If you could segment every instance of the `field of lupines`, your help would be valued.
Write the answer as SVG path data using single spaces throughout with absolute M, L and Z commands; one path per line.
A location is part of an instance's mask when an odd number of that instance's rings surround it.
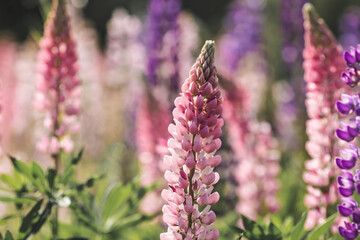
M 328 20 L 339 27 L 335 36 L 312 4 L 305 0 L 235 0 L 228 5 L 223 19 L 213 18 L 219 27 L 217 33 L 194 13 L 185 11 L 182 0 L 148 0 L 144 14 L 131 14 L 124 8 L 112 9 L 103 45 L 96 23 L 86 19 L 82 9 L 96 0 L 41 0 L 35 6 L 43 16 L 44 30 L 30 27 L 25 41 L 16 39 L 16 31 L 0 31 L 0 239 L 69 240 L 232 240 L 321 240 L 360 239 L 360 155 L 357 138 L 360 134 L 360 88 L 360 5 L 351 5 L 350 1 L 341 7 L 337 16 Z M 315 6 L 323 6 L 319 12 L 336 11 L 336 1 L 314 1 Z M 204 13 L 214 11 L 210 3 L 201 7 Z M 32 3 L 26 1 L 22 3 L 29 7 Z

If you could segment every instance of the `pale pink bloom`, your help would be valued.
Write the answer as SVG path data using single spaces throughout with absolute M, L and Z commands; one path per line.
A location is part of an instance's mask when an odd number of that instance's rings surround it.
M 85 19 L 80 9 L 78 9 L 71 4 L 67 4 L 67 8 L 69 15 L 72 28 L 72 33 L 74 40 L 77 44 L 76 50 L 78 57 L 79 70 L 78 75 L 82 82 L 81 106 L 83 106 L 81 110 L 80 119 L 77 125 L 77 129 L 80 133 L 79 138 L 80 145 L 86 149 L 85 154 L 92 157 L 94 159 L 98 159 L 103 153 L 105 147 L 103 138 L 104 134 L 104 128 L 110 124 L 105 124 L 106 121 L 103 118 L 107 112 L 111 112 L 111 110 L 104 106 L 102 98 L 103 94 L 101 82 L 105 79 L 104 72 L 104 59 L 99 46 L 98 37 L 96 30 L 91 23 Z M 114 128 L 112 124 L 112 129 L 118 129 L 118 127 Z

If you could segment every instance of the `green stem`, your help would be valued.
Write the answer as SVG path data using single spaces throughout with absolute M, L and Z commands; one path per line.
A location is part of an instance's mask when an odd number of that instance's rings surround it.
M 190 170 L 189 179 L 189 190 L 188 192 L 192 199 L 192 203 L 194 206 L 195 198 L 193 188 L 192 178 L 193 178 L 195 171 L 195 166 L 194 168 Z M 192 226 L 192 214 L 191 212 L 188 216 L 188 228 L 189 230 Z M 196 154 L 194 150 L 192 150 L 192 151 L 194 158 L 195 163 L 197 163 L 196 158 Z M 194 144 L 194 140 L 195 136 L 193 136 L 192 143 L 192 148 Z M 186 236 L 183 236 L 183 240 L 185 237 Z
M 58 232 L 58 208 L 56 205 L 53 210 L 52 219 L 51 224 L 52 222 L 52 240 L 57 240 Z

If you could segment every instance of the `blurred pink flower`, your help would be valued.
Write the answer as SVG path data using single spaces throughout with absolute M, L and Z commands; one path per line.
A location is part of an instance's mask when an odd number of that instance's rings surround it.
M 317 14 L 312 7 L 306 4 L 304 8 L 305 48 L 303 53 L 304 61 L 304 78 L 307 84 L 306 88 L 307 90 L 305 102 L 309 119 L 306 123 L 306 129 L 309 139 L 305 147 L 312 159 L 305 162 L 306 171 L 303 175 L 303 179 L 308 185 L 308 193 L 305 197 L 305 204 L 310 209 L 307 220 L 305 225 L 306 229 L 310 229 L 322 223 L 326 218 L 327 210 L 327 206 L 335 202 L 336 198 L 335 184 L 333 179 L 335 179 L 335 169 L 332 159 L 338 154 L 338 146 L 336 146 L 335 137 L 334 133 L 339 123 L 335 108 L 335 101 L 339 98 L 340 92 L 339 90 L 342 83 L 340 79 L 341 72 L 345 67 L 341 55 L 341 48 L 336 42 L 334 37 L 322 19 Z
M 49 15 L 45 25 L 44 35 L 40 42 L 40 50 L 38 54 L 36 82 L 36 87 L 37 91 L 35 96 L 34 107 L 40 111 L 45 113 L 44 126 L 49 130 L 49 135 L 44 137 L 45 139 L 39 141 L 37 146 L 39 150 L 45 150 L 52 155 L 57 155 L 60 149 L 64 151 L 70 150 L 70 148 L 64 148 L 58 144 L 63 138 L 70 134 L 75 134 L 79 127 L 73 127 L 79 123 L 77 118 L 80 108 L 80 96 L 81 92 L 80 85 L 80 81 L 76 75 L 78 68 L 76 64 L 77 56 L 75 49 L 75 44 L 70 33 L 70 28 L 69 19 L 67 15 L 64 1 L 54 1 L 53 7 Z

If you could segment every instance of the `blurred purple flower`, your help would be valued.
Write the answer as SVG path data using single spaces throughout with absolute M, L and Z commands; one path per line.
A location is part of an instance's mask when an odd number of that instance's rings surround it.
M 340 20 L 339 27 L 340 34 L 339 39 L 339 41 L 344 48 L 344 49 L 348 49 L 351 46 L 355 46 L 358 44 L 360 37 L 360 8 L 355 6 L 351 6 L 343 15 Z
M 179 82 L 179 64 L 178 60 L 179 42 L 179 28 L 177 20 L 181 7 L 179 0 L 151 0 L 149 5 L 148 12 L 147 44 L 147 76 L 149 83 L 153 86 L 160 84 L 168 84 L 169 88 L 176 91 L 178 90 Z M 165 79 L 161 79 L 160 67 L 164 62 L 168 62 L 169 66 L 166 68 L 170 82 L 166 83 L 160 83 Z
M 298 60 L 301 60 L 301 53 L 304 46 L 304 42 L 303 37 L 304 29 L 302 25 L 304 20 L 302 14 L 302 6 L 309 0 L 291 0 L 293 1 L 285 0 L 281 0 L 281 17 L 283 37 L 283 42 L 282 57 L 286 64 L 290 64 Z
M 219 62 L 222 68 L 231 73 L 237 69 L 239 62 L 246 54 L 259 48 L 261 41 L 261 33 L 263 25 L 262 22 L 262 16 L 264 5 L 264 0 L 245 0 L 243 1 L 237 1 L 230 6 L 228 15 L 225 24 L 225 32 L 219 43 Z

